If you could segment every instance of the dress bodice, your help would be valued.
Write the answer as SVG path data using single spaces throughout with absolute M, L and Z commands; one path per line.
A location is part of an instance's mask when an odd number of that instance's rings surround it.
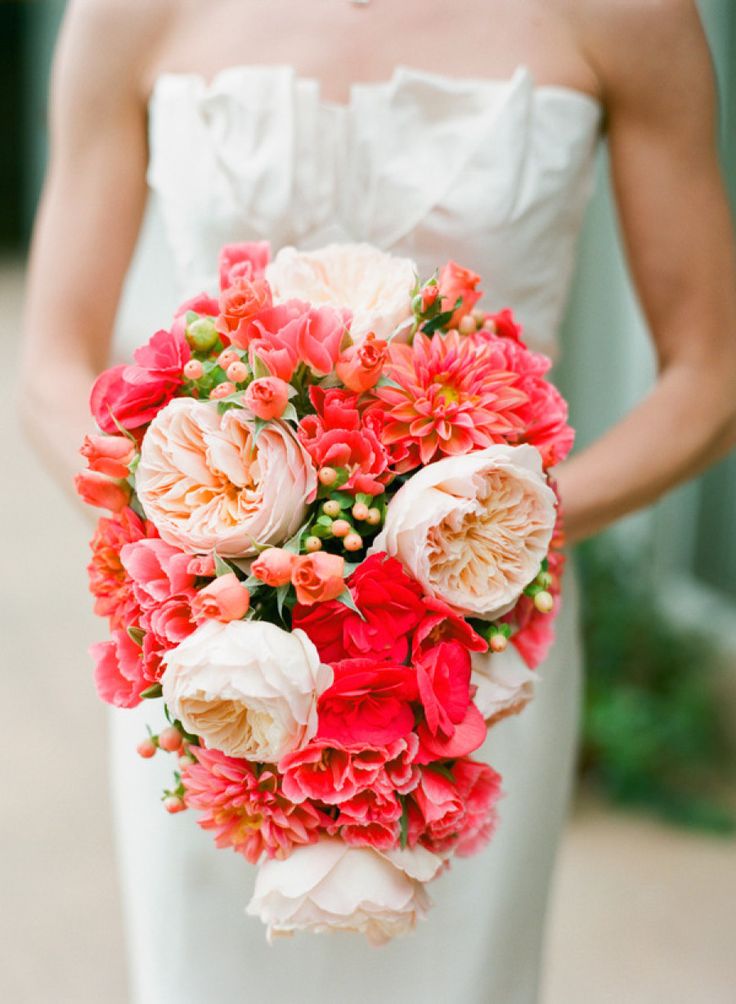
M 536 85 L 528 68 L 521 64 L 508 79 L 453 77 L 399 65 L 388 82 L 353 84 L 347 105 L 322 99 L 318 80 L 297 75 L 290 65 L 238 66 L 221 71 L 210 83 L 198 74 L 161 74 L 150 98 L 148 178 L 171 253 L 180 294 L 187 295 L 215 286 L 217 253 L 223 242 L 268 238 L 274 251 L 288 243 L 308 249 L 334 241 L 368 241 L 390 252 L 414 258 L 423 279 L 450 257 L 482 274 L 485 296 L 480 306 L 513 308 L 524 325 L 528 342 L 552 353 L 573 269 L 577 238 L 593 179 L 593 163 L 602 107 L 593 97 L 560 85 Z

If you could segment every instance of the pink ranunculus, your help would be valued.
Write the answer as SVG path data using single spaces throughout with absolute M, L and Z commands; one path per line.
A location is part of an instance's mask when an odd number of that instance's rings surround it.
M 192 599 L 192 614 L 195 621 L 199 621 L 210 618 L 225 622 L 242 619 L 249 609 L 250 603 L 250 595 L 248 589 L 237 577 L 234 573 L 229 573 L 216 578 L 208 585 L 196 593 Z
M 260 546 L 279 544 L 293 535 L 302 524 L 317 487 L 317 474 L 307 453 L 287 424 L 274 420 L 261 429 L 256 441 L 254 434 L 255 418 L 248 409 L 233 408 L 220 415 L 215 402 L 199 402 L 185 397 L 173 401 L 154 419 L 144 438 L 136 478 L 138 497 L 145 512 L 165 541 L 190 553 L 206 553 L 216 549 L 224 558 L 253 556 Z
M 161 330 L 154 334 L 147 345 L 141 347 L 134 353 L 135 365 L 122 364 L 104 371 L 94 383 L 90 397 L 90 409 L 99 427 L 106 433 L 116 434 L 121 426 L 126 429 L 137 429 L 145 425 L 174 397 L 181 385 L 183 367 L 191 357 L 191 351 L 183 334 Z
M 87 460 L 89 469 L 115 479 L 124 479 L 128 477 L 129 466 L 137 451 L 135 442 L 125 436 L 103 435 L 86 435 L 80 452 Z
M 129 484 L 122 480 L 113 480 L 106 475 L 98 472 L 85 470 L 77 474 L 74 479 L 74 483 L 77 493 L 87 505 L 107 509 L 115 514 L 126 508 L 131 497 L 131 489 Z
M 219 271 L 220 289 L 223 290 L 232 284 L 233 279 L 244 277 L 250 279 L 263 277 L 265 268 L 270 259 L 270 243 L 266 240 L 230 244 L 222 246 L 219 257 Z
M 94 612 L 98 615 L 109 618 L 111 629 L 126 627 L 138 616 L 138 603 L 135 597 L 133 582 L 123 566 L 120 557 L 121 551 L 126 544 L 156 534 L 153 525 L 144 521 L 131 509 L 127 507 L 110 517 L 100 517 L 95 533 L 90 543 L 92 558 L 87 567 L 90 591 L 95 598 Z
M 111 640 L 95 644 L 90 647 L 90 652 L 96 663 L 94 675 L 97 692 L 102 700 L 117 707 L 130 708 L 137 706 L 140 702 L 140 693 L 150 684 L 144 674 L 141 648 L 131 639 L 126 630 L 113 630 Z
M 220 310 L 215 323 L 216 330 L 224 335 L 232 344 L 242 349 L 247 349 L 253 335 L 253 320 L 262 312 L 272 306 L 271 290 L 264 278 L 251 279 L 241 276 L 233 278 L 232 283 L 222 291 L 219 302 Z
M 420 699 L 424 710 L 427 727 L 434 737 L 438 734 L 448 738 L 453 736 L 456 728 L 465 718 L 471 700 L 470 691 L 471 662 L 469 651 L 456 641 L 444 641 L 426 650 L 415 664 Z
M 373 332 L 369 332 L 363 342 L 351 345 L 341 352 L 335 367 L 338 378 L 349 390 L 359 394 L 375 386 L 382 373 L 384 364 L 388 354 L 388 342 L 382 339 L 377 339 Z
M 344 746 L 366 745 L 380 747 L 406 736 L 413 730 L 414 713 L 410 703 L 418 697 L 416 675 L 412 667 L 369 659 L 347 659 L 333 664 L 334 682 L 321 696 L 318 708 L 318 723 L 317 738 L 328 741 L 333 740 Z
M 275 588 L 289 584 L 291 580 L 292 572 L 297 561 L 297 554 L 282 548 L 272 547 L 264 550 L 253 562 L 250 569 L 251 574 L 257 577 L 268 586 Z
M 189 569 L 190 555 L 158 538 L 139 540 L 124 546 L 120 553 L 120 561 L 134 584 L 134 590 L 138 603 L 145 608 L 165 600 L 174 594 L 188 591 L 194 586 L 195 576 Z
M 345 468 L 350 474 L 343 490 L 374 495 L 382 493 L 393 475 L 389 468 L 389 455 L 381 441 L 371 413 L 361 414 L 356 395 L 339 389 L 324 389 L 313 385 L 310 389 L 310 398 L 316 414 L 306 415 L 299 424 L 298 435 L 317 467 Z
M 265 421 L 281 417 L 288 403 L 290 386 L 286 382 L 277 377 L 263 377 L 252 381 L 246 390 L 244 396 L 244 403 L 257 417 Z
M 343 592 L 345 585 L 343 577 L 345 561 L 342 556 L 320 551 L 315 553 L 298 556 L 292 568 L 291 580 L 296 592 L 298 603 L 307 606 L 317 603 L 333 600 Z
M 304 362 L 317 376 L 326 376 L 332 372 L 338 359 L 342 347 L 347 338 L 348 328 L 352 314 L 348 309 L 327 306 L 311 307 L 303 318 L 299 330 L 297 345 L 300 361 Z
M 345 842 L 353 846 L 369 846 L 379 850 L 390 850 L 397 846 L 399 837 L 399 824 L 402 814 L 402 806 L 394 792 L 371 789 L 366 789 L 340 805 L 335 827 L 339 827 L 340 835 Z
M 461 319 L 471 311 L 481 296 L 481 292 L 477 287 L 481 277 L 472 270 L 465 268 L 450 259 L 440 270 L 438 280 L 440 294 L 443 299 L 442 308 L 447 311 L 452 308 L 458 297 L 462 297 L 462 303 L 454 312 L 449 322 L 449 327 L 457 327 Z

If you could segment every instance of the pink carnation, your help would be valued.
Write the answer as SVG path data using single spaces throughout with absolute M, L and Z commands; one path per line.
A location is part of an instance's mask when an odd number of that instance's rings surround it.
M 452 764 L 449 772 L 436 770 L 429 766 L 423 770 L 419 784 L 409 797 L 409 845 L 420 843 L 436 854 L 445 854 L 453 851 L 461 855 L 468 855 L 478 850 L 490 839 L 495 823 L 495 805 L 500 795 L 500 776 L 488 765 L 463 757 Z
M 294 845 L 315 843 L 328 820 L 318 809 L 308 802 L 296 805 L 283 795 L 278 775 L 268 767 L 257 775 L 254 765 L 245 760 L 230 757 L 216 750 L 192 748 L 197 761 L 182 768 L 182 778 L 187 806 L 203 811 L 197 822 L 204 829 L 214 831 L 216 845 L 220 848 L 231 847 L 255 864 L 262 856 L 286 858 Z
M 390 850 L 398 844 L 402 806 L 395 793 L 378 789 L 366 789 L 347 801 L 340 804 L 338 817 L 335 824 L 335 828 L 346 843 L 356 846 L 370 846 L 378 850 Z

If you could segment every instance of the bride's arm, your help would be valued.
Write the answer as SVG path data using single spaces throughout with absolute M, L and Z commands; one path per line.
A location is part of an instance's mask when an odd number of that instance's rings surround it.
M 120 0 L 78 0 L 72 3 L 63 26 L 53 68 L 50 113 L 50 161 L 34 231 L 27 282 L 23 352 L 18 399 L 21 416 L 31 440 L 65 488 L 71 489 L 73 473 L 81 467 L 77 451 L 85 432 L 92 431 L 88 405 L 89 390 L 95 375 L 105 366 L 121 287 L 139 228 L 145 197 L 146 137 L 145 109 L 140 94 L 140 80 L 155 26 L 149 16 L 146 24 Z
M 714 82 L 709 54 L 694 4 L 688 0 L 619 4 L 595 0 L 577 5 L 579 38 L 599 78 L 607 110 L 612 179 L 625 246 L 634 282 L 656 347 L 659 376 L 651 393 L 617 425 L 558 469 L 569 537 L 573 541 L 592 534 L 617 518 L 651 502 L 674 485 L 697 474 L 736 445 L 736 256 L 731 218 L 716 155 Z

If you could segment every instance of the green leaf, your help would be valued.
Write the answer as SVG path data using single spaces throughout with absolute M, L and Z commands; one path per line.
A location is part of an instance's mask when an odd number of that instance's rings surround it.
M 379 378 L 375 386 L 378 387 L 392 387 L 396 389 L 402 389 L 400 384 L 390 378 L 383 373 Z
M 296 409 L 293 404 L 289 402 L 286 406 L 283 412 L 280 417 L 283 421 L 289 421 L 298 422 L 299 418 Z
M 256 416 L 253 423 L 254 427 L 253 436 L 253 443 L 255 444 L 260 434 L 265 427 L 269 424 L 269 420 L 265 420 L 260 418 Z
M 127 626 L 127 633 L 130 638 L 138 647 L 142 647 L 143 639 L 145 636 L 145 632 L 141 627 Z
M 356 605 L 348 586 L 345 586 L 344 590 L 336 597 L 336 600 L 347 607 L 358 615 L 360 619 L 366 621 L 365 617 Z
M 408 807 L 406 799 L 400 795 L 399 798 L 402 804 L 402 813 L 400 821 L 400 847 L 402 850 L 406 849 L 408 841 Z
M 423 769 L 431 770 L 441 775 L 451 782 L 455 784 L 455 779 L 450 767 L 443 763 L 436 762 L 428 765 Z
M 215 567 L 215 573 L 217 577 L 223 576 L 232 573 L 233 569 L 231 565 L 218 555 L 215 549 L 213 555 Z
M 269 368 L 263 359 L 256 354 L 254 354 L 252 361 L 252 366 L 254 377 L 257 379 L 271 376 L 272 374 Z
M 281 546 L 285 550 L 298 554 L 300 551 L 302 537 L 306 531 L 309 525 L 308 522 L 301 526 L 299 530 Z
M 287 584 L 277 587 L 276 592 L 277 609 L 279 616 L 283 618 L 283 607 L 291 585 L 288 582 Z
M 152 699 L 162 697 L 162 687 L 160 683 L 155 683 L 150 686 L 138 694 L 143 699 Z
M 374 506 L 374 497 L 367 493 L 357 493 L 355 497 L 355 501 L 362 503 L 370 508 Z

